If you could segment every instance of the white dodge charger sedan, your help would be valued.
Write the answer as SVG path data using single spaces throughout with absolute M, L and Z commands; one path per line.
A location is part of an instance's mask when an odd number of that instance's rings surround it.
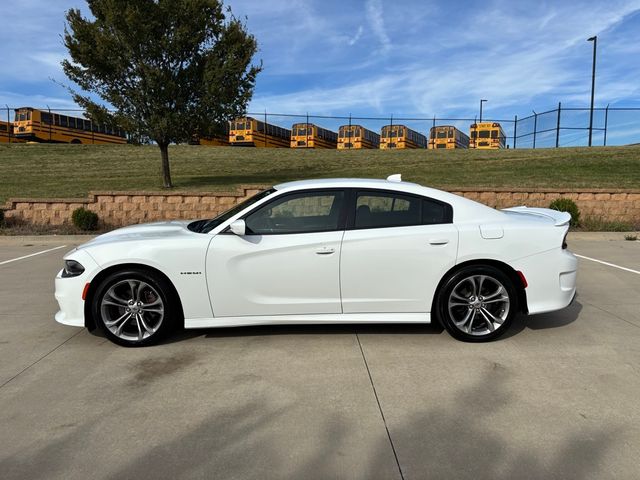
M 549 209 L 517 207 L 499 211 L 460 196 L 400 180 L 397 174 L 385 180 L 345 179 L 308 180 L 281 184 L 258 194 L 213 219 L 153 223 L 122 228 L 100 236 L 69 252 L 55 281 L 55 295 L 61 310 L 54 316 L 59 323 L 81 327 L 100 328 L 111 341 L 126 346 L 152 345 L 177 327 L 194 328 L 267 324 L 342 323 L 428 323 L 438 320 L 454 338 L 467 341 L 493 340 L 505 332 L 518 312 L 534 314 L 565 308 L 575 296 L 577 261 L 565 243 L 571 215 Z

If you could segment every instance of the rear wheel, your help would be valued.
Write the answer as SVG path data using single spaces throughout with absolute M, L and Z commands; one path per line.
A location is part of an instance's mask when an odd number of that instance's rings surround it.
M 178 316 L 178 303 L 172 288 L 164 278 L 155 273 L 142 270 L 127 270 L 113 273 L 103 280 L 97 289 L 92 307 L 93 316 L 97 324 L 111 341 L 120 345 L 131 347 L 145 346 L 155 344 L 172 330 Z
M 512 322 L 517 310 L 517 293 L 512 281 L 505 273 L 495 267 L 478 265 L 466 267 L 452 274 L 445 282 L 438 295 L 437 312 L 442 324 L 452 336 L 460 340 L 472 342 L 479 342 L 492 340 L 504 334 Z

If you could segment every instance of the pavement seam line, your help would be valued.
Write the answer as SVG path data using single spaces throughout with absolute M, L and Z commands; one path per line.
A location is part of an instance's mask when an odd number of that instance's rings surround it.
M 589 302 L 583 302 L 591 306 L 620 320 L 634 327 L 639 328 L 640 328 L 637 324 L 634 323 L 629 321 L 622 317 L 606 309 Z
M 42 360 L 47 357 L 72 339 L 81 333 L 85 329 L 81 329 L 68 338 L 60 344 L 23 369 L 12 377 L 6 381 L 0 386 L 0 390 L 1 389 L 23 373 L 30 368 L 38 363 Z
M 62 248 L 66 247 L 66 245 L 62 245 L 62 246 L 55 247 L 53 248 L 38 252 L 23 256 L 8 260 L 0 262 L 0 265 L 4 265 L 7 264 L 39 255 L 61 249 Z
M 363 360 L 370 382 L 377 404 L 387 435 L 396 463 L 401 479 L 404 480 L 404 476 L 402 470 L 395 447 L 387 424 L 375 386 L 373 380 L 364 351 L 357 332 L 355 332 L 355 335 Z
M 604 261 L 589 257 L 573 253 L 576 257 L 588 260 L 608 266 L 616 268 L 633 273 L 638 274 L 640 275 L 640 271 L 635 270 Z

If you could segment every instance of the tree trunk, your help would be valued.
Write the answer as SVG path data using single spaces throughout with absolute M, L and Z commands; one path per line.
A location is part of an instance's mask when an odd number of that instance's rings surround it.
M 157 143 L 160 149 L 162 162 L 162 172 L 164 188 L 173 188 L 171 178 L 169 158 L 168 149 L 168 143 Z

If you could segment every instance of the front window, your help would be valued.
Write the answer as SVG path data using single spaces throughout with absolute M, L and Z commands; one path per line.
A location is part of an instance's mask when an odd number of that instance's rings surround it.
M 491 138 L 493 139 L 497 139 L 498 137 L 498 131 L 496 130 L 492 130 L 491 133 Z
M 247 216 L 245 220 L 248 234 L 262 235 L 267 234 L 288 234 L 333 231 L 338 230 L 340 225 L 340 215 L 344 199 L 344 191 L 314 191 L 285 195 L 261 207 Z
M 437 134 L 437 138 L 443 139 L 448 137 L 446 131 L 438 131 Z
M 193 222 L 188 225 L 189 230 L 200 233 L 207 233 L 209 232 L 227 220 L 251 205 L 268 196 L 275 192 L 276 190 L 272 188 L 259 193 L 212 219 L 206 220 L 201 220 Z
M 479 138 L 489 138 L 490 136 L 490 131 L 486 130 L 483 130 L 479 132 Z

